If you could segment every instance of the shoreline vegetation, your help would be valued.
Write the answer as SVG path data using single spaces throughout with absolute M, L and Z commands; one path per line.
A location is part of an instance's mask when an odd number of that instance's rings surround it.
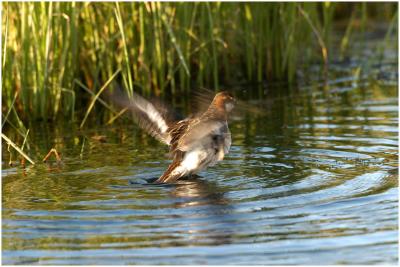
M 321 73 L 327 72 L 332 57 L 334 24 L 340 22 L 343 26 L 343 35 L 340 39 L 340 55 L 345 55 L 355 33 L 365 34 L 370 24 L 377 22 L 388 24 L 386 36 L 381 42 L 388 42 L 397 32 L 397 3 L 334 3 L 330 2 L 308 3 L 230 3 L 206 2 L 198 3 L 120 2 L 97 3 L 81 2 L 2 2 L 2 128 L 11 127 L 25 141 L 27 137 L 29 126 L 37 121 L 54 121 L 58 119 L 83 122 L 98 102 L 103 107 L 93 111 L 92 116 L 106 107 L 106 112 L 110 112 L 109 121 L 115 120 L 121 112 L 100 99 L 100 95 L 106 90 L 122 88 L 129 97 L 134 91 L 146 96 L 153 95 L 172 99 L 185 95 L 198 88 L 217 90 L 241 83 L 251 83 L 255 84 L 281 82 L 290 85 L 296 84 L 296 73 L 311 64 L 321 64 Z

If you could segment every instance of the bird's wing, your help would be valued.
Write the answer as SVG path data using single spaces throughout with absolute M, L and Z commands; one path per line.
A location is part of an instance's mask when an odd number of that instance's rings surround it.
M 169 130 L 170 140 L 170 144 L 171 148 L 170 149 L 172 153 L 175 153 L 178 149 L 179 142 L 182 136 L 184 136 L 191 124 L 196 123 L 198 119 L 186 119 L 178 122 L 173 125 Z
M 165 144 L 170 145 L 171 138 L 168 130 L 172 124 L 176 121 L 175 116 L 170 109 L 167 108 L 165 104 L 160 103 L 154 104 L 135 93 L 133 93 L 133 97 L 129 99 L 127 96 L 123 96 L 120 94 L 116 93 L 110 97 L 112 97 L 113 102 L 122 107 L 127 108 L 131 111 L 134 119 L 139 126 L 149 134 Z
M 215 134 L 220 134 L 221 129 L 223 128 L 225 124 L 223 121 L 216 120 L 212 120 L 200 121 L 200 120 L 195 123 L 190 124 L 184 134 L 179 138 L 176 148 L 181 151 L 187 151 L 191 150 L 195 147 L 203 145 L 203 142 L 208 142 L 207 136 L 208 138 Z
M 190 100 L 191 112 L 196 115 L 199 116 L 205 112 L 207 110 L 215 95 L 215 91 L 210 90 L 203 88 L 199 88 L 196 90 L 194 90 L 190 92 Z

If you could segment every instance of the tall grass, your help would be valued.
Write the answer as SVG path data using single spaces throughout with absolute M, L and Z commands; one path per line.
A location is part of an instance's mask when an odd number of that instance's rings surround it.
M 238 82 L 269 82 L 277 80 L 294 83 L 300 62 L 318 61 L 328 63 L 329 57 L 331 32 L 334 19 L 348 9 L 358 10 L 362 21 L 367 21 L 369 14 L 383 10 L 382 14 L 374 14 L 390 21 L 397 4 L 293 3 L 195 3 L 122 2 L 118 3 L 34 2 L 3 3 L 2 36 L 3 45 L 2 70 L 3 113 L 7 113 L 7 121 L 14 126 L 24 120 L 34 119 L 53 120 L 59 116 L 72 120 L 76 117 L 74 111 L 93 107 L 93 97 L 81 88 L 88 88 L 97 99 L 106 81 L 112 80 L 110 87 L 121 86 L 130 96 L 134 90 L 144 94 L 169 95 L 178 96 L 198 87 L 208 87 L 216 90 L 223 86 L 228 86 Z M 344 40 L 343 49 L 348 46 Z M 119 69 L 119 74 L 113 77 Z M 353 16 L 351 22 L 357 18 Z

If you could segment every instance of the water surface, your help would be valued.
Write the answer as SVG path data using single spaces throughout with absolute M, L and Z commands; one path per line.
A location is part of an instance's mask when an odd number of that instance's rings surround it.
M 166 148 L 146 135 L 133 125 L 92 127 L 88 130 L 78 131 L 69 125 L 64 128 L 43 127 L 32 132 L 30 143 L 31 153 L 38 160 L 53 146 L 62 152 L 63 162 L 60 166 L 54 163 L 30 166 L 24 170 L 19 167 L 10 168 L 7 164 L 9 154 L 3 144 L 3 169 L 2 173 L 3 193 L 3 242 L 2 255 L 4 264 L 171 264 L 396 264 L 398 260 L 398 111 L 397 87 L 376 81 L 360 86 L 350 79 L 339 79 L 326 90 L 309 91 L 306 87 L 295 95 L 247 102 L 264 108 L 264 115 L 241 112 L 233 116 L 230 125 L 234 142 L 230 153 L 220 164 L 201 173 L 201 178 L 181 181 L 173 185 L 151 185 L 148 181 L 161 175 L 169 163 Z M 99 135 L 105 135 L 103 142 L 91 138 Z

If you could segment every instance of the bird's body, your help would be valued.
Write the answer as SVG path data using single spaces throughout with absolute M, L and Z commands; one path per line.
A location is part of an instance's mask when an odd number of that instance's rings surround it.
M 227 119 L 228 113 L 232 110 L 234 103 L 233 97 L 228 92 L 221 92 L 216 95 L 208 108 L 202 115 L 195 117 L 177 121 L 169 121 L 164 114 L 157 109 L 149 102 L 136 94 L 129 105 L 138 124 L 151 135 L 166 144 L 170 146 L 170 151 L 173 157 L 173 161 L 161 177 L 155 183 L 170 183 L 175 181 L 182 177 L 195 174 L 208 167 L 214 165 L 219 161 L 223 159 L 228 152 L 231 145 L 231 135 L 228 126 Z

